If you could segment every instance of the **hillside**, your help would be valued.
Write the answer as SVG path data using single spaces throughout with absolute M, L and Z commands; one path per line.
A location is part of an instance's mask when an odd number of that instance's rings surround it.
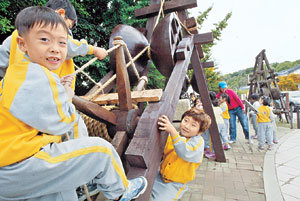
M 248 83 L 248 75 L 252 74 L 253 72 L 253 67 L 249 67 L 249 68 L 244 69 L 236 72 L 224 75 L 224 80 L 226 80 L 230 88 L 235 90 L 239 90 L 241 88 L 239 87 L 246 86 Z M 271 63 L 270 66 L 273 69 L 277 72 L 281 71 L 286 70 L 300 64 L 300 58 L 299 60 L 293 61 L 287 61 L 279 63 Z

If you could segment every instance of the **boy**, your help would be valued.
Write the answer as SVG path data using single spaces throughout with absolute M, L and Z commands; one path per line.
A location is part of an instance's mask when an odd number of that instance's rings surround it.
M 260 99 L 261 106 L 258 109 L 257 117 L 258 127 L 258 138 L 259 144 L 258 148 L 261 150 L 264 150 L 264 145 L 266 140 L 268 145 L 268 150 L 271 150 L 272 148 L 273 134 L 272 122 L 274 119 L 273 113 L 272 112 L 269 106 L 270 105 L 270 101 L 269 97 L 265 96 L 262 96 Z
M 236 92 L 231 89 L 229 89 L 226 82 L 225 81 L 221 81 L 220 83 L 219 81 L 219 91 L 216 96 L 218 99 L 221 93 L 226 93 L 229 97 L 231 102 L 227 104 L 229 112 L 230 117 L 229 121 L 230 125 L 230 139 L 229 143 L 236 143 L 236 118 L 238 117 L 239 120 L 241 124 L 245 138 L 247 141 L 251 142 L 251 140 L 249 140 L 249 131 L 248 120 L 245 114 L 245 108 L 242 101 L 241 100 L 236 93 Z
M 68 38 L 68 52 L 67 57 L 64 63 L 63 63 L 59 69 L 52 71 L 61 77 L 74 73 L 74 64 L 72 58 L 76 56 L 80 55 L 84 56 L 88 54 L 93 54 L 101 60 L 107 56 L 107 53 L 105 49 L 88 45 L 85 40 L 78 41 L 73 39 L 71 29 L 75 26 L 77 21 L 77 17 L 76 12 L 73 6 L 69 0 L 49 0 L 46 4 L 46 6 L 56 11 L 64 20 L 69 28 L 68 33 L 69 33 Z M 0 47 L 0 77 L 3 77 L 8 66 L 23 59 L 23 54 L 18 50 L 16 40 L 18 36 L 18 32 L 15 30 L 11 36 L 6 39 Z M 73 79 L 71 87 L 74 91 L 75 88 L 75 79 Z
M 77 201 L 76 188 L 88 182 L 94 178 L 98 188 L 108 199 L 117 199 L 122 196 L 120 200 L 130 200 L 144 192 L 148 182 L 143 176 L 132 180 L 127 180 L 120 158 L 110 143 L 100 138 L 87 137 L 87 130 L 80 116 L 76 113 L 75 108 L 71 101 L 73 95 L 72 90 L 67 84 L 63 87 L 58 76 L 50 71 L 59 68 L 66 58 L 67 50 L 67 37 L 68 28 L 64 21 L 54 10 L 44 7 L 30 7 L 21 11 L 16 18 L 16 25 L 19 35 L 16 40 L 20 49 L 24 53 L 24 57 L 20 62 L 10 65 L 3 80 L 0 98 L 0 200 L 30 200 L 53 201 L 60 200 Z M 68 132 L 73 139 L 65 142 L 61 142 L 61 136 Z M 74 139 L 76 133 L 80 138 Z
M 254 139 L 257 139 L 257 135 L 258 131 L 257 122 L 256 113 L 255 111 L 251 111 L 250 114 L 252 122 L 253 128 L 255 132 L 255 135 L 251 137 Z M 257 111 L 260 106 L 259 99 L 259 95 L 255 93 L 254 93 L 252 94 L 251 94 L 250 98 L 250 102 Z
M 167 116 L 163 115 L 158 119 L 159 130 L 166 131 L 169 135 L 165 146 L 163 160 L 160 167 L 160 171 L 155 180 L 154 183 L 151 197 L 153 201 L 168 201 L 180 199 L 185 191 L 187 190 L 186 183 L 192 181 L 195 177 L 195 171 L 202 162 L 204 149 L 204 142 L 201 136 L 201 134 L 209 128 L 211 121 L 210 117 L 202 110 L 196 108 L 192 108 L 184 113 L 180 125 L 180 135 L 176 130 L 169 120 Z

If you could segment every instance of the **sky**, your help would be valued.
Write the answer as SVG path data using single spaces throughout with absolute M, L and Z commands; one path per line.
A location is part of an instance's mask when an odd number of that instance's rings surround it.
M 232 16 L 228 22 L 228 26 L 223 31 L 221 35 L 221 40 L 212 48 L 212 59 L 220 72 L 224 74 L 235 72 L 249 67 L 253 67 L 255 63 L 255 57 L 259 54 L 261 50 L 265 49 L 267 58 L 270 63 L 289 61 L 294 61 L 300 59 L 300 0 L 197 0 L 198 8 L 189 9 L 190 16 L 198 17 L 199 13 L 204 11 L 212 5 L 213 8 L 199 33 L 205 33 L 214 28 L 213 23 L 217 23 L 223 19 L 227 13 L 232 12 Z

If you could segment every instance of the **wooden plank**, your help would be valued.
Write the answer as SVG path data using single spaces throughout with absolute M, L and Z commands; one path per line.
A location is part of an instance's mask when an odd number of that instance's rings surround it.
M 153 90 L 134 91 L 131 92 L 131 96 L 132 102 L 136 103 L 141 102 L 156 102 L 160 100 L 162 95 L 162 89 L 151 89 Z M 101 105 L 104 104 L 111 104 L 111 105 L 120 103 L 119 102 L 118 99 L 118 93 L 111 93 L 107 94 L 101 94 L 94 98 L 93 102 Z
M 211 100 L 210 100 L 206 81 L 204 72 L 201 63 L 198 53 L 195 48 L 192 57 L 192 63 L 198 87 L 200 93 L 200 97 L 205 111 L 211 118 L 212 121 L 209 130 L 216 156 L 216 160 L 220 162 L 226 162 L 226 159 L 224 153 L 223 147 L 221 142 L 217 124 L 215 118 L 215 117 L 212 106 Z
M 212 43 L 213 41 L 213 36 L 212 32 L 206 32 L 208 33 L 198 34 L 194 34 L 194 44 L 203 44 Z
M 164 13 L 166 14 L 171 12 L 178 11 L 191 8 L 197 7 L 197 0 L 174 0 L 170 1 L 165 1 L 164 6 Z M 146 18 L 158 15 L 158 13 L 160 9 L 160 2 L 158 5 L 158 3 L 156 4 L 151 4 L 150 6 L 135 10 L 135 15 L 137 19 Z
M 72 100 L 73 104 L 75 105 L 76 109 L 85 114 L 91 117 L 104 123 L 109 123 L 115 125 L 117 124 L 117 118 L 115 114 L 92 102 L 84 99 L 80 97 L 76 96 L 74 96 Z
M 149 200 L 153 184 L 156 176 L 163 152 L 166 140 L 168 135 L 164 132 L 159 132 L 157 128 L 157 120 L 161 114 L 166 114 L 171 122 L 173 119 L 180 94 L 192 53 L 193 45 L 189 45 L 192 48 L 186 56 L 186 60 L 177 61 L 164 91 L 160 102 L 156 103 L 151 103 L 147 106 L 142 115 L 135 131 L 134 136 L 129 145 L 125 153 L 125 155 L 131 167 L 127 175 L 130 178 L 138 176 L 137 171 L 138 169 L 148 179 L 148 187 L 145 193 L 135 200 L 142 201 Z M 192 44 L 192 35 L 187 42 Z

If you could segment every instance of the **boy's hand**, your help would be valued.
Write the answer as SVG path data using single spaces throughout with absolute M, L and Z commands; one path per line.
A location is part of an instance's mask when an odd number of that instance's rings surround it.
M 163 115 L 158 118 L 158 122 L 159 130 L 165 131 L 171 134 L 171 136 L 176 135 L 177 133 L 176 129 L 174 127 L 171 123 L 166 115 Z
M 94 55 L 100 60 L 104 59 L 108 54 L 106 50 L 104 48 L 94 47 L 93 52 Z
M 60 79 L 62 85 L 65 87 L 68 86 L 66 87 L 71 87 L 72 83 L 74 79 L 74 75 L 67 75 L 63 77 Z
M 74 75 L 67 75 L 65 76 L 60 79 L 61 83 L 64 87 L 67 94 L 69 100 L 73 100 L 72 99 L 74 96 L 74 92 L 72 88 L 71 89 L 72 82 L 74 79 Z
M 65 90 L 69 100 L 73 100 L 71 99 L 73 98 L 75 94 L 72 88 L 68 86 L 64 86 Z

